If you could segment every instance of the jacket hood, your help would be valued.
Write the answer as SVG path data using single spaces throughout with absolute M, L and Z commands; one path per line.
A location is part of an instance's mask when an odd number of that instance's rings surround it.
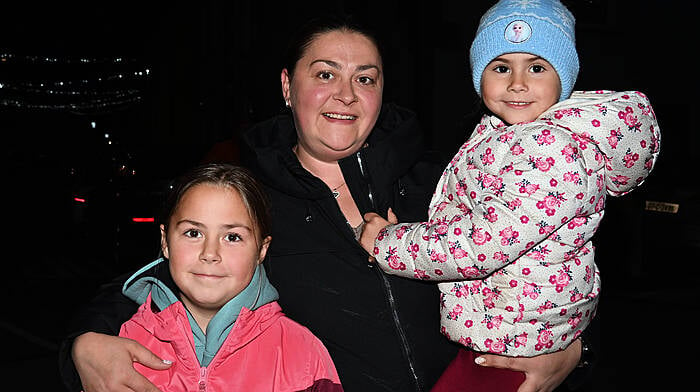
M 314 200 L 333 197 L 324 183 L 306 171 L 301 165 L 292 150 L 297 141 L 297 134 L 291 115 L 280 115 L 253 126 L 243 134 L 242 158 L 244 163 L 254 171 L 261 181 L 282 192 L 297 197 Z M 382 169 L 381 173 L 372 173 L 379 181 L 389 183 L 397 178 L 418 159 L 423 149 L 423 134 L 414 113 L 393 104 L 384 104 L 376 124 L 367 140 L 367 145 L 362 149 L 374 149 L 378 153 L 372 155 L 379 158 Z M 357 165 L 356 153 L 341 160 L 341 167 L 348 164 Z
M 660 150 L 660 134 L 656 117 L 647 97 L 642 92 L 630 92 L 593 91 L 589 92 L 574 92 L 570 98 L 555 105 L 540 116 L 540 120 L 548 120 L 571 131 L 582 149 L 587 148 L 588 142 L 595 145 L 605 160 L 606 184 L 608 195 L 619 196 L 628 193 L 640 185 L 647 177 L 654 166 Z

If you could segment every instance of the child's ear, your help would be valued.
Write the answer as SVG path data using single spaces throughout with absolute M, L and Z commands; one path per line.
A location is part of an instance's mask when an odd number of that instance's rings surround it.
M 268 236 L 263 239 L 260 249 L 258 263 L 259 265 L 265 259 L 266 253 L 267 251 L 272 238 L 271 236 Z
M 167 234 L 165 228 L 163 224 L 160 224 L 161 240 L 161 248 L 163 255 L 165 258 L 169 258 L 168 246 L 167 241 Z

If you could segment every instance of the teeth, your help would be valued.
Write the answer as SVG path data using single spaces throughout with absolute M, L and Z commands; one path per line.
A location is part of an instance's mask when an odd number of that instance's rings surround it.
M 357 116 L 348 115 L 344 115 L 335 113 L 323 113 L 323 115 L 329 118 L 335 119 L 346 120 L 353 120 L 357 118 Z
M 510 102 L 508 103 L 512 105 L 523 106 L 528 104 L 530 103 L 524 102 Z

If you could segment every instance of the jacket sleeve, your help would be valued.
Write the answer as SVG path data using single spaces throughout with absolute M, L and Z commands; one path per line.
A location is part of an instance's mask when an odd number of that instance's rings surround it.
M 542 121 L 509 126 L 511 138 L 489 138 L 467 149 L 462 149 L 448 166 L 436 192 L 442 196 L 438 203 L 433 201 L 428 222 L 391 225 L 381 232 L 375 242 L 375 256 L 382 269 L 392 274 L 424 280 L 453 280 L 480 279 L 512 262 L 524 254 L 537 258 L 536 252 L 548 252 L 552 249 L 537 249 L 536 245 L 591 206 L 595 206 L 599 200 L 587 200 L 591 180 L 595 182 L 595 172 L 592 177 L 587 174 L 584 160 L 570 132 Z
M 138 309 L 138 305 L 122 294 L 122 287 L 127 278 L 133 274 L 131 272 L 115 279 L 99 288 L 97 296 L 77 311 L 69 321 L 66 335 L 60 346 L 58 355 L 59 369 L 64 385 L 71 391 L 80 391 L 82 388 L 79 376 L 72 359 L 71 352 L 73 342 L 76 337 L 87 332 L 94 332 L 117 336 L 122 324 L 130 318 Z

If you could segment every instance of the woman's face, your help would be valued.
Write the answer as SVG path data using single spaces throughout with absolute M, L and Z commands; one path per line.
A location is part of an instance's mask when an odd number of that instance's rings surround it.
M 351 32 L 332 31 L 318 36 L 307 49 L 303 56 L 297 61 L 292 80 L 286 69 L 281 72 L 283 94 L 293 113 L 298 136 L 298 147 L 317 159 L 327 161 L 335 161 L 356 152 L 364 143 L 376 123 L 381 108 L 383 87 L 382 62 L 376 46 L 362 34 Z
M 200 315 L 212 315 L 231 299 L 240 293 L 250 282 L 257 266 L 264 258 L 269 242 L 270 236 L 261 243 L 256 234 L 256 228 L 237 190 L 227 187 L 213 184 L 203 183 L 194 186 L 185 192 L 171 218 L 167 232 L 161 224 L 163 254 L 169 259 L 171 276 L 180 290 L 182 301 L 197 319 Z

